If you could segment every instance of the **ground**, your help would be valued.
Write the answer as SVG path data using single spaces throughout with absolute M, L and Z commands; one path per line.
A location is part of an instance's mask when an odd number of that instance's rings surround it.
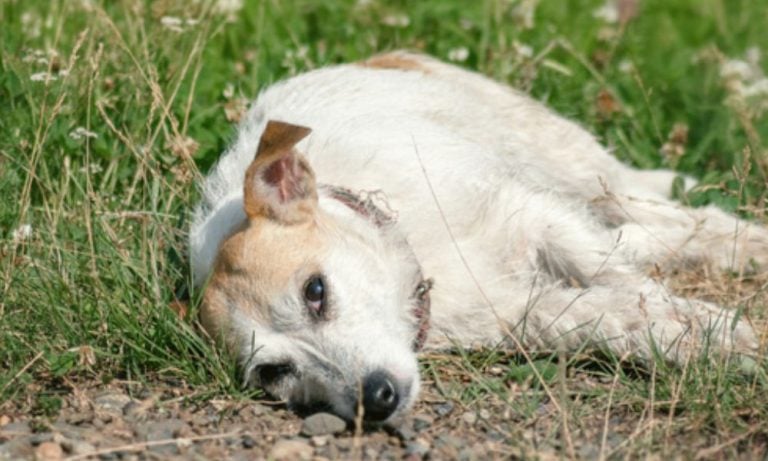
M 763 459 L 768 451 L 768 362 L 764 351 L 750 361 L 702 353 L 679 366 L 600 355 L 591 351 L 574 354 L 488 350 L 426 355 L 420 359 L 425 387 L 415 411 L 389 428 L 343 428 L 331 417 L 303 420 L 255 390 L 243 389 L 236 365 L 201 332 L 195 316 L 199 293 L 192 293 L 191 313 L 183 322 L 170 307 L 190 273 L 185 265 L 184 234 L 197 193 L 194 185 L 231 141 L 235 125 L 258 90 L 278 79 L 323 65 L 362 59 L 376 52 L 404 48 L 424 51 L 516 86 L 588 128 L 623 161 L 641 168 L 669 167 L 700 181 L 694 190 L 673 189 L 677 198 L 693 206 L 713 203 L 745 218 L 765 222 L 768 86 L 762 54 L 768 39 L 768 3 L 751 0 L 549 0 L 419 1 L 125 0 L 120 2 L 9 0 L 0 2 L 0 280 L 0 459 L 35 458 L 167 459 L 254 458 L 580 458 L 591 459 L 659 458 Z M 653 272 L 675 292 L 711 300 L 739 311 L 758 326 L 766 319 L 768 268 L 725 273 L 702 266 L 675 273 Z

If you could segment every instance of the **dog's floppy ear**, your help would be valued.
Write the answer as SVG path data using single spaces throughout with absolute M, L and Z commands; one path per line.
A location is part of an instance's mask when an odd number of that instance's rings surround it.
M 312 131 L 308 128 L 278 121 L 269 120 L 261 137 L 256 156 L 246 172 L 244 184 L 244 206 L 247 216 L 251 220 L 261 217 L 272 219 L 285 224 L 295 224 L 310 218 L 317 204 L 317 192 L 313 173 L 307 161 L 295 149 L 295 145 Z

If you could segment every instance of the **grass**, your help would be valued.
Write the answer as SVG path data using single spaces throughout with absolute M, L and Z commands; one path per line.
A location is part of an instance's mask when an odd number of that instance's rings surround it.
M 755 219 L 763 219 L 768 167 L 767 92 L 744 96 L 748 83 L 721 73 L 728 59 L 747 61 L 750 47 L 768 43 L 768 4 L 750 0 L 646 0 L 617 23 L 594 16 L 603 0 L 562 2 L 553 0 L 481 1 L 246 1 L 242 12 L 228 13 L 205 1 L 5 1 L 0 4 L 0 191 L 0 385 L 0 409 L 13 404 L 55 415 L 57 393 L 84 380 L 107 382 L 114 380 L 182 382 L 194 387 L 193 397 L 242 394 L 231 359 L 219 355 L 192 322 L 180 322 L 169 308 L 177 284 L 188 274 L 183 262 L 185 221 L 197 195 L 194 185 L 233 138 L 234 124 L 249 99 L 275 80 L 322 65 L 356 60 L 378 51 L 399 48 L 420 49 L 511 83 L 589 128 L 624 161 L 644 168 L 671 167 L 701 180 L 701 187 L 678 195 L 693 206 L 711 203 Z M 510 411 L 505 443 L 538 455 L 544 439 L 562 456 L 588 455 L 578 449 L 584 440 L 599 440 L 599 456 L 643 456 L 650 454 L 726 457 L 764 453 L 768 441 L 768 384 L 726 360 L 694 359 L 680 369 L 654 363 L 642 369 L 614 358 L 541 356 L 531 362 L 497 351 L 425 357 L 423 376 L 445 395 L 468 407 L 492 397 Z M 676 289 L 744 309 L 757 318 L 767 315 L 761 278 L 698 271 L 676 277 Z M 625 434 L 622 442 L 613 445 L 607 440 L 612 433 Z M 525 434 L 535 425 L 537 445 Z M 534 379 L 534 366 L 546 384 Z

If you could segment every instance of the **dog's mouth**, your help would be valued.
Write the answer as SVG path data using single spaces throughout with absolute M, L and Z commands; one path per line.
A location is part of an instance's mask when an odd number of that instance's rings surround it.
M 418 377 L 414 378 L 415 382 L 411 380 L 398 379 L 391 373 L 381 368 L 367 374 L 354 384 L 346 384 L 326 376 L 312 376 L 296 372 L 279 380 L 262 386 L 266 392 L 276 399 L 286 403 L 289 409 L 302 417 L 321 412 L 325 412 L 335 414 L 350 424 L 360 422 L 367 426 L 381 425 L 395 419 L 407 411 L 413 403 L 418 386 Z

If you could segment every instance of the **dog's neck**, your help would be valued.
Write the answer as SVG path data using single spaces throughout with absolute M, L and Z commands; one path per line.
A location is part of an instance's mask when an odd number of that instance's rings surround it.
M 396 212 L 390 209 L 381 191 L 368 192 L 364 191 L 357 193 L 350 189 L 338 186 L 322 185 L 321 188 L 332 198 L 340 202 L 366 219 L 372 222 L 379 228 L 395 224 L 397 220 Z M 417 323 L 417 332 L 413 346 L 415 351 L 421 350 L 427 339 L 430 323 L 430 309 L 431 305 L 429 292 L 432 286 L 432 279 L 426 280 L 421 277 L 422 281 L 419 286 L 417 304 L 412 313 Z

